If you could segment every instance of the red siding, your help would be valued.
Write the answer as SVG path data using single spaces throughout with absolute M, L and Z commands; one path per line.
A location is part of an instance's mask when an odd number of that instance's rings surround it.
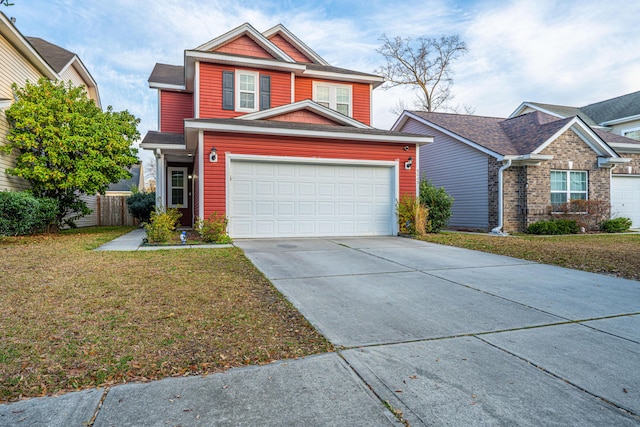
M 269 40 L 273 43 L 293 59 L 298 62 L 311 63 L 312 61 L 279 34 L 274 34 Z
M 219 65 L 204 63 L 200 63 L 200 118 L 231 118 L 236 117 L 245 113 L 222 109 L 222 71 L 234 71 L 242 69 Z M 250 69 L 246 69 L 249 71 L 257 71 L 263 74 L 267 74 L 271 76 L 271 108 L 291 103 L 291 73 Z
M 327 118 L 318 115 L 312 112 L 305 110 L 300 110 L 285 114 L 284 114 L 270 118 L 267 120 L 277 121 L 281 121 L 303 123 L 321 124 L 334 125 L 339 126 L 339 124 Z
M 273 56 L 266 51 L 248 36 L 244 35 L 216 49 L 214 51 L 225 53 L 234 54 L 252 57 L 266 58 L 273 59 Z
M 394 144 L 371 142 L 360 143 L 317 139 L 301 139 L 282 137 L 254 137 L 250 135 L 205 133 L 204 140 L 204 153 L 208 153 L 212 146 L 216 147 L 218 155 L 218 163 L 211 163 L 205 160 L 203 166 L 204 178 L 204 215 L 208 216 L 213 212 L 226 213 L 226 153 L 255 155 L 345 159 L 366 160 L 391 161 L 399 160 L 399 170 L 400 180 L 399 184 L 400 194 L 415 194 L 416 188 L 417 169 L 415 165 L 416 153 L 415 146 L 411 146 L 407 152 L 403 150 L 404 144 Z M 414 160 L 414 167 L 410 170 L 404 170 L 404 162 L 411 156 Z
M 295 102 L 307 99 L 313 99 L 313 82 L 325 82 L 331 84 L 346 84 L 352 86 L 352 98 L 353 118 L 365 124 L 370 125 L 371 121 L 370 85 L 362 83 L 343 82 L 337 81 L 296 77 L 295 82 Z
M 193 118 L 193 95 L 189 93 L 166 91 L 160 90 L 160 123 L 159 130 L 162 132 L 183 133 L 183 120 L 187 118 Z

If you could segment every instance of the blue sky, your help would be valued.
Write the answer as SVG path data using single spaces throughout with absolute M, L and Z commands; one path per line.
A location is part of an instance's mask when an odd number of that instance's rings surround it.
M 330 1 L 282 0 L 278 1 L 194 0 L 85 0 L 12 0 L 14 6 L 0 8 L 6 15 L 17 19 L 16 26 L 24 35 L 40 37 L 78 54 L 98 83 L 103 106 L 112 105 L 117 110 L 127 109 L 141 119 L 140 132 L 157 129 L 157 100 L 155 91 L 148 88 L 147 79 L 156 62 L 182 65 L 184 50 L 193 48 L 245 22 L 263 31 L 280 22 L 334 66 L 370 72 L 383 62 L 377 51 L 380 35 L 411 37 L 425 35 L 458 34 L 468 44 L 469 52 L 455 64 L 454 103 L 472 106 L 478 115 L 507 117 L 522 101 L 534 101 L 578 106 L 640 90 L 640 2 L 623 2 L 576 0 L 490 1 L 402 0 Z M 374 126 L 387 130 L 396 119 L 390 110 L 401 99 L 411 105 L 412 93 L 399 89 L 384 91 L 379 89 L 374 92 Z

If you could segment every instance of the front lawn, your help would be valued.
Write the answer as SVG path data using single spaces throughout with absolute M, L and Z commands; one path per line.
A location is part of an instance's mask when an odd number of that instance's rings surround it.
M 237 248 L 122 252 L 91 252 L 93 248 L 131 229 L 125 228 L 75 229 L 58 235 L 3 238 L 0 242 L 0 402 L 97 386 L 167 377 L 217 372 L 235 366 L 266 363 L 276 360 L 299 357 L 332 350 L 331 346 L 285 299 Z
M 443 232 L 439 234 L 430 234 L 420 239 L 425 241 L 510 256 L 522 259 L 598 273 L 602 273 L 635 280 L 640 280 L 640 234 L 597 234 L 554 236 L 543 236 L 519 235 L 502 237 L 480 234 Z

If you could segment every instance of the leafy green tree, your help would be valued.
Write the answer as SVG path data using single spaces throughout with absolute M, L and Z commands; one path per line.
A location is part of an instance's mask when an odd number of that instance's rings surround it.
M 54 82 L 42 77 L 37 84 L 27 82 L 24 89 L 12 84 L 16 102 L 4 112 L 12 128 L 7 136 L 7 144 L 0 149 L 7 154 L 15 150 L 18 154 L 16 167 L 7 169 L 8 174 L 22 177 L 30 183 L 32 193 L 36 196 L 57 199 L 59 207 L 56 222 L 58 226 L 66 224 L 73 225 L 73 220 L 91 213 L 84 201 L 80 199 L 81 195 L 103 194 L 109 184 L 132 177 L 126 168 L 139 162 L 136 150 L 130 145 L 140 137 L 137 127 L 139 120 L 127 111 L 114 112 L 111 106 L 104 112 L 88 97 L 84 87 L 76 87 L 70 82 Z

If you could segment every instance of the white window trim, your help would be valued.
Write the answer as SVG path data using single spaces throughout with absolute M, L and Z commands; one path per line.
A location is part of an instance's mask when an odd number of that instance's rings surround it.
M 571 193 L 585 193 L 585 200 L 589 200 L 589 176 L 588 171 L 578 170 L 551 170 L 551 172 L 561 172 L 565 174 L 567 178 L 567 189 L 563 191 L 553 190 L 550 189 L 550 195 L 556 193 L 562 193 L 566 194 L 567 198 L 566 203 L 572 200 L 570 197 Z M 586 187 L 585 191 L 571 191 L 570 173 L 573 172 L 580 173 L 584 173 L 586 176 Z M 554 211 L 551 213 L 560 213 L 562 212 Z
M 344 84 L 337 84 L 322 82 L 313 82 L 312 91 L 312 99 L 317 103 L 317 86 L 325 86 L 329 88 L 329 108 L 333 110 L 337 111 L 337 105 L 336 88 L 344 88 L 348 90 L 349 94 L 348 112 L 347 116 L 352 118 L 353 114 L 353 91 L 352 85 Z
M 189 191 L 188 184 L 188 167 L 167 167 L 167 197 L 168 201 L 167 206 L 171 208 L 188 208 L 188 195 Z M 172 178 L 172 171 L 183 171 L 183 187 L 176 187 L 183 189 L 183 204 L 172 204 L 172 191 L 173 187 Z
M 259 99 L 260 93 L 259 80 L 259 73 L 250 71 L 242 70 L 235 70 L 235 104 L 236 106 L 235 111 L 242 112 L 255 112 L 259 110 Z M 255 80 L 254 103 L 254 108 L 241 108 L 240 97 L 241 92 L 240 87 L 240 75 L 252 75 Z M 252 92 L 246 91 L 241 91 L 244 92 L 250 93 Z

